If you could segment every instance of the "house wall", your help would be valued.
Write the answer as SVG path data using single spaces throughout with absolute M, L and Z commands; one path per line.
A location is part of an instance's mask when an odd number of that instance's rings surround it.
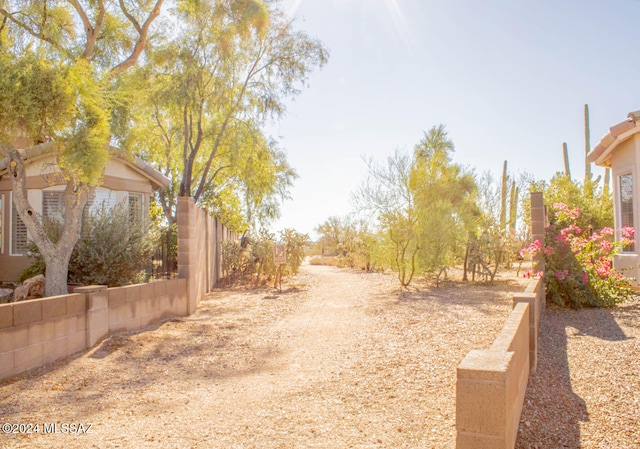
M 0 248 L 0 282 L 17 282 L 22 272 L 32 264 L 32 260 L 23 255 L 11 255 L 11 242 L 12 186 L 9 178 L 5 175 L 0 181 L 0 202 L 4 196 L 2 217 L 0 217 L 2 228 L 2 244 Z M 115 195 L 116 203 L 125 200 L 130 192 L 143 193 L 143 216 L 148 216 L 152 186 L 148 179 L 138 171 L 128 166 L 118 159 L 111 159 L 105 169 L 101 188 L 112 190 Z M 45 176 L 57 171 L 54 156 L 49 156 L 33 159 L 27 166 L 28 199 L 36 214 L 42 214 L 42 191 L 64 191 L 64 185 L 51 185 Z
M 626 173 L 631 173 L 633 178 L 633 186 L 634 194 L 633 201 L 634 223 L 634 229 L 640 230 L 640 135 L 636 134 L 628 139 L 620 143 L 616 148 L 611 157 L 612 179 L 614 199 L 614 223 L 616 230 L 622 227 L 620 215 L 620 195 L 618 177 Z M 633 252 L 625 252 L 614 257 L 614 268 L 617 270 L 624 270 L 624 274 L 633 280 L 633 284 L 638 286 L 640 277 L 640 241 L 637 241 Z

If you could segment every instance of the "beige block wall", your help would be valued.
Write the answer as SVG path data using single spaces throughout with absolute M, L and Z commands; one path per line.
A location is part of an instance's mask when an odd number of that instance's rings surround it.
M 186 279 L 171 279 L 173 280 L 156 281 L 151 283 L 112 288 L 107 289 L 108 307 L 107 321 L 109 333 L 121 331 L 133 331 L 141 329 L 153 323 L 166 318 L 187 315 L 187 300 Z
M 94 345 L 107 335 L 114 332 L 139 330 L 156 321 L 175 316 L 186 316 L 187 310 L 186 279 L 172 279 L 143 284 L 108 289 L 104 286 L 77 287 L 74 294 L 38 299 L 0 305 L 0 380 L 67 357 Z
M 502 329 L 488 350 L 471 350 L 457 367 L 456 404 L 456 428 L 457 432 L 456 449 L 511 449 L 515 446 L 519 422 L 527 386 L 529 374 L 536 371 L 537 363 L 537 339 L 541 316 L 546 304 L 545 297 L 544 278 L 531 280 L 523 293 L 515 294 L 512 302 L 513 308 Z M 531 215 L 533 240 L 544 240 L 545 228 L 548 224 L 547 215 L 541 193 L 531 193 Z M 544 271 L 544 260 L 537 260 L 538 271 Z
M 86 303 L 85 296 L 81 294 L 73 294 L 0 305 L 0 378 L 9 377 L 71 355 L 86 347 Z
M 472 350 L 457 367 L 456 410 L 457 448 L 480 448 L 505 449 L 514 447 L 517 435 L 517 431 L 529 374 L 529 304 L 519 303 L 514 308 L 500 333 L 489 350 Z

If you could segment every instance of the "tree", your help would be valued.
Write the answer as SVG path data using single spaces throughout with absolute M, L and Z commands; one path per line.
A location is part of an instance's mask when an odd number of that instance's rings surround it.
M 319 43 L 294 28 L 273 3 L 255 0 L 196 1 L 180 11 L 175 18 L 181 25 L 181 33 L 154 52 L 149 64 L 137 74 L 153 86 L 147 102 L 134 111 L 134 120 L 141 125 L 139 134 L 126 136 L 136 149 L 172 180 L 172 186 L 160 199 L 169 221 L 175 221 L 176 197 L 190 196 L 216 214 L 229 216 L 228 222 L 237 229 L 277 216 L 278 208 L 276 198 L 284 196 L 296 176 L 276 142 L 263 134 L 261 126 L 267 118 L 280 116 L 285 110 L 283 99 L 298 94 L 298 85 L 305 81 L 312 68 L 323 65 L 327 59 L 327 52 Z
M 386 164 L 376 164 L 371 160 L 367 161 L 369 169 L 369 175 L 366 181 L 353 195 L 354 202 L 359 210 L 375 218 L 381 231 L 385 237 L 385 247 L 389 248 L 388 256 L 385 265 L 390 264 L 397 270 L 399 283 L 404 287 L 409 286 L 418 268 L 416 258 L 420 245 L 418 233 L 418 211 L 416 210 L 414 192 L 410 185 L 412 166 L 412 158 L 408 155 L 396 151 L 393 156 L 388 157 Z
M 418 212 L 420 249 L 419 254 L 422 269 L 428 273 L 435 274 L 437 283 L 442 274 L 462 256 L 466 242 L 470 234 L 474 233 L 480 213 L 475 203 L 476 185 L 473 175 L 451 161 L 451 154 L 454 150 L 453 142 L 449 139 L 444 125 L 431 127 L 414 149 L 414 161 L 411 172 L 410 185 Z
M 136 64 L 147 43 L 151 25 L 159 15 L 164 0 L 120 2 L 114 6 L 101 0 L 93 1 L 71 0 L 67 1 L 5 0 L 0 3 L 0 59 L 2 63 L 0 94 L 0 122 L 3 129 L 0 135 L 0 152 L 9 159 L 14 201 L 18 213 L 42 255 L 47 269 L 45 292 L 47 296 L 67 293 L 68 262 L 79 235 L 81 212 L 91 191 L 99 181 L 109 156 L 108 147 L 110 133 L 111 107 L 117 95 L 113 88 L 118 77 Z M 32 151 L 55 151 L 60 171 L 55 175 L 66 184 L 63 233 L 57 241 L 50 240 L 27 198 L 26 173 L 23 155 L 12 145 L 16 132 L 25 132 L 35 141 L 54 141 Z M 46 95 L 39 98 L 39 91 L 44 91 Z

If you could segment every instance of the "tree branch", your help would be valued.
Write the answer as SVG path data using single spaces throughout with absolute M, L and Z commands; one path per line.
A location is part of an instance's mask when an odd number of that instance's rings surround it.
M 4 9 L 0 7 L 0 15 L 2 15 L 16 25 L 24 30 L 29 34 L 34 37 L 42 41 L 46 42 L 52 46 L 56 49 L 64 54 L 72 60 L 76 59 L 74 55 L 69 51 L 61 46 L 56 42 L 42 33 L 36 31 L 30 27 L 25 23 L 20 21 L 13 16 L 17 13 L 11 13 Z
M 127 59 L 112 69 L 108 75 L 108 79 L 113 78 L 136 64 L 139 57 L 146 45 L 148 36 L 149 29 L 152 23 L 159 15 L 164 0 L 157 0 L 155 5 L 141 28 L 135 18 L 131 17 L 124 7 L 122 0 L 120 0 L 120 4 L 123 9 L 123 12 L 136 28 L 139 34 L 139 38 L 136 43 L 131 53 Z

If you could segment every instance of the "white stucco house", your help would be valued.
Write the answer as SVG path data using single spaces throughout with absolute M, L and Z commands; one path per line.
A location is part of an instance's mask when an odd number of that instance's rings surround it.
M 626 120 L 612 126 L 587 156 L 587 161 L 603 167 L 611 168 L 614 200 L 614 220 L 615 228 L 631 227 L 635 230 L 640 229 L 640 185 L 639 181 L 640 171 L 640 110 L 628 114 Z M 636 233 L 636 243 L 625 248 L 622 253 L 616 256 L 614 260 L 614 267 L 618 270 L 624 270 L 625 275 L 634 280 L 634 284 L 638 287 L 640 278 L 640 244 Z

